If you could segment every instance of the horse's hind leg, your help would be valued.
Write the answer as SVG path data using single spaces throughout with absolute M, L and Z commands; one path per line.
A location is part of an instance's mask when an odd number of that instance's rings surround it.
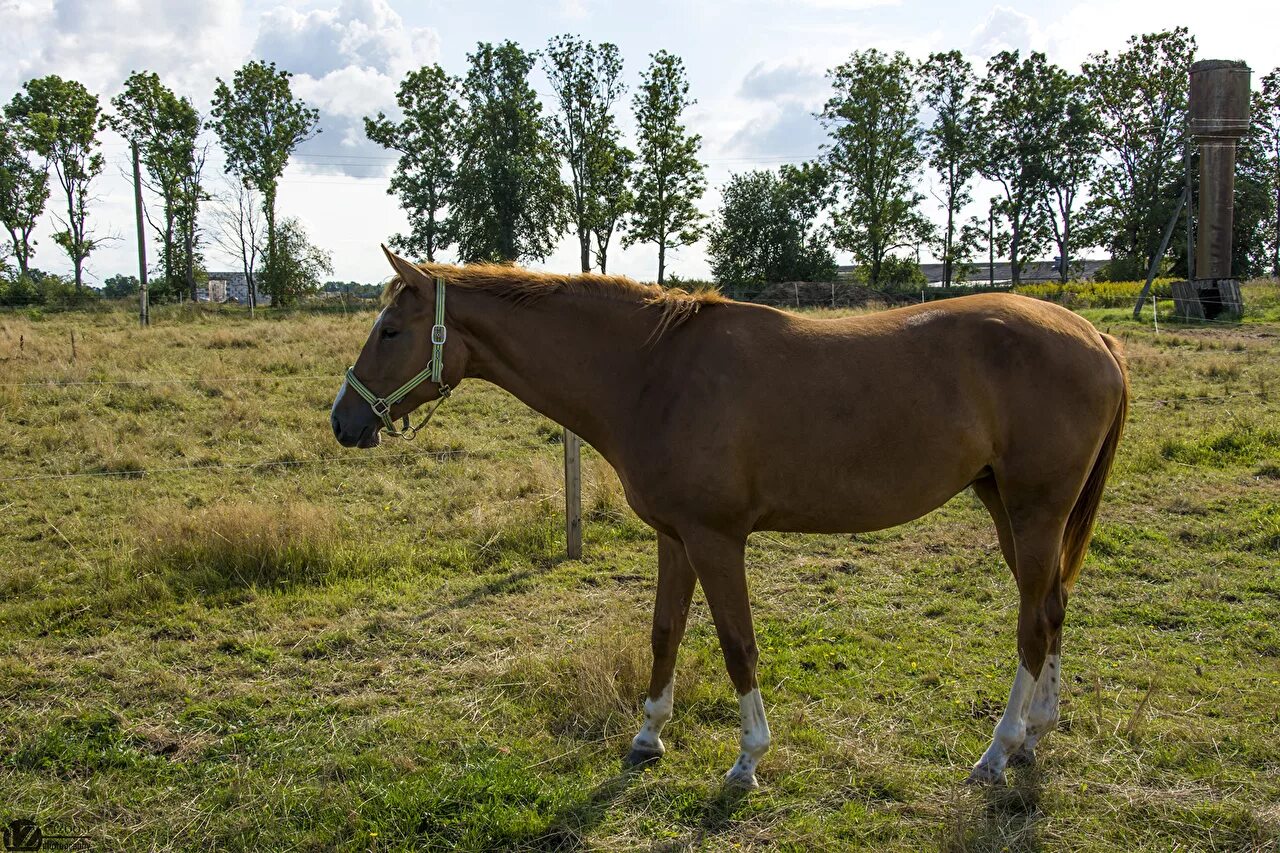
M 685 631 L 690 603 L 696 584 L 696 576 L 681 542 L 664 534 L 659 534 L 658 580 L 651 638 L 653 661 L 648 694 L 644 704 L 645 722 L 633 741 L 626 763 L 633 765 L 641 764 L 660 757 L 666 751 L 660 737 L 663 726 L 672 718 L 674 675 L 677 652 Z
M 1035 681 L 1032 696 L 1022 715 L 1025 725 L 1025 737 L 1021 746 L 1008 757 L 1008 763 L 1017 766 L 1035 763 L 1034 748 L 1041 738 L 1056 727 L 1059 712 L 1060 664 L 1060 631 L 1047 657 L 1040 677 Z M 1012 526 L 994 477 L 989 475 L 972 483 L 974 491 L 988 509 L 997 530 L 999 545 L 1006 562 L 1016 579 L 1016 557 Z
M 1039 681 L 1044 680 L 1046 692 L 1052 685 L 1054 698 L 1059 678 L 1057 652 L 1061 627 L 1065 614 L 1065 596 L 1061 581 L 1061 546 L 1067 511 L 1056 512 L 1036 511 L 1021 516 L 1014 511 L 1009 515 L 1015 554 L 1015 574 L 1019 591 L 1018 643 L 1019 665 L 1006 710 L 996 727 L 992 743 L 972 771 L 970 780 L 976 782 L 1002 782 L 1007 764 L 1032 741 L 1030 746 L 1048 730 L 1048 694 L 1041 692 Z M 1056 722 L 1056 704 L 1052 702 L 1052 716 Z

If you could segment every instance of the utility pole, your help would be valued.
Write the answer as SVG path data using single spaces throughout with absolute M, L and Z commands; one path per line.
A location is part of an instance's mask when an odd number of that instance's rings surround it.
M 144 216 L 140 174 L 140 161 L 138 147 L 136 141 L 132 141 L 131 146 L 133 165 L 133 173 L 135 196 L 135 204 L 139 267 L 140 296 L 139 317 L 140 325 L 144 327 L 149 326 L 149 302 L 146 260 Z

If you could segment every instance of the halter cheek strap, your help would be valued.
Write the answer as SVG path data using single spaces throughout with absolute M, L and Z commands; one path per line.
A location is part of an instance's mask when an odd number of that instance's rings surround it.
M 379 397 L 371 391 L 355 376 L 354 366 L 347 368 L 346 381 L 370 406 L 374 414 L 379 417 L 389 435 L 412 440 L 418 431 L 426 426 L 442 401 L 451 395 L 451 387 L 442 381 L 443 359 L 443 349 L 447 336 L 445 325 L 445 283 L 442 277 L 435 277 L 436 297 L 435 323 L 431 330 L 432 355 L 430 365 L 385 397 Z M 420 423 L 411 427 L 408 413 L 403 417 L 400 429 L 396 428 L 390 414 L 391 408 L 428 379 L 438 385 L 438 398 Z

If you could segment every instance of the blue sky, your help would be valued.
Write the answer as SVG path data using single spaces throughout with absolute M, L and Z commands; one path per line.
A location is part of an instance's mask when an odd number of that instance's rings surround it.
M 333 251 L 336 278 L 371 281 L 387 274 L 377 244 L 404 226 L 403 214 L 385 191 L 389 157 L 362 137 L 360 116 L 393 107 L 395 86 L 406 70 L 437 60 L 451 73 L 463 74 L 466 54 L 480 40 L 514 39 L 532 50 L 565 31 L 619 45 L 632 84 L 652 51 L 667 49 L 684 57 L 696 103 L 687 117 L 691 128 L 702 135 L 710 189 L 700 205 L 710 214 L 718 204 L 718 189 L 732 172 L 812 159 L 824 137 L 812 113 L 826 97 L 825 71 L 859 48 L 901 49 L 917 59 L 935 50 L 959 48 L 979 67 L 993 52 L 1007 48 L 1042 50 L 1072 71 L 1092 52 L 1120 49 L 1131 34 L 1185 24 L 1198 37 L 1201 57 L 1246 60 L 1258 77 L 1280 64 L 1274 37 L 1280 18 L 1274 3 L 1248 0 L 1208 3 L 1177 0 L 1024 2 L 839 0 L 608 3 L 595 0 L 528 2 L 357 0 L 306 2 L 216 0 L 194 3 L 153 0 L 0 0 L 0 55 L 13 58 L 0 66 L 0 97 L 6 101 L 27 78 L 53 72 L 78 79 L 107 101 L 132 69 L 151 69 L 205 110 L 217 76 L 227 78 L 246 58 L 270 58 L 296 72 L 295 92 L 321 109 L 324 132 L 300 151 L 282 181 L 280 211 L 301 218 L 316 241 Z M 109 132 L 105 137 L 108 171 L 96 182 L 91 227 L 111 240 L 87 263 L 91 280 L 137 269 L 124 143 Z M 611 270 L 650 279 L 656 272 L 656 252 L 640 246 L 611 254 Z M 709 273 L 702 245 L 679 250 L 669 262 L 677 274 L 694 278 Z M 43 228 L 35 265 L 54 271 L 69 269 Z M 574 238 L 569 237 L 544 266 L 576 270 Z M 207 173 L 214 190 L 220 187 L 221 157 L 214 144 Z M 233 266 L 213 250 L 207 251 L 210 268 Z M 630 131 L 629 101 L 621 112 L 622 126 Z M 978 186 L 974 198 L 985 199 L 991 192 Z M 547 91 L 539 73 L 534 85 Z M 928 198 L 928 175 L 920 185 Z

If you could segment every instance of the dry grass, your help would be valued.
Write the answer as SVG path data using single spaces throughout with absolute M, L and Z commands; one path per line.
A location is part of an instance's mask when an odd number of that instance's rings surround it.
M 179 585 L 199 590 L 222 589 L 229 585 L 271 587 L 306 581 L 314 582 L 326 579 L 337 565 L 336 548 L 342 534 L 331 509 L 307 503 L 265 504 L 237 500 L 192 510 L 178 503 L 153 507 L 142 516 L 138 534 L 138 560 L 143 567 L 168 572 Z

